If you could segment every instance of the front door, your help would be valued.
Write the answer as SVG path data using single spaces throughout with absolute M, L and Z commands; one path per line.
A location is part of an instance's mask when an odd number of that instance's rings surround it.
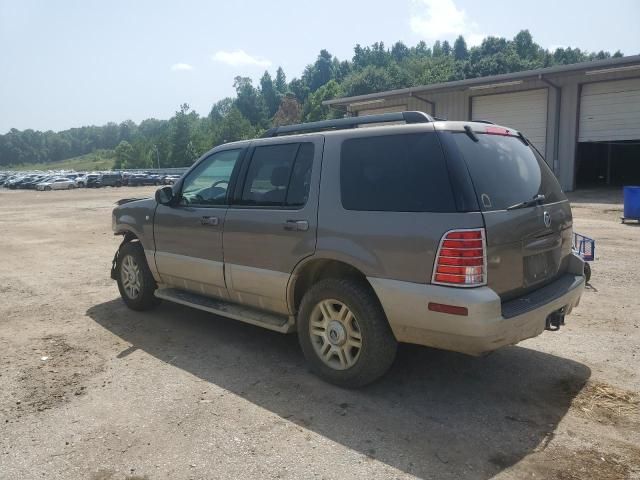
M 188 173 L 181 185 L 176 204 L 172 206 L 158 205 L 154 222 L 154 232 L 156 249 L 155 256 L 156 265 L 162 282 L 167 285 L 205 295 L 223 298 L 228 298 L 224 277 L 222 235 L 233 172 L 238 168 L 243 149 L 231 149 L 217 152 L 199 162 L 197 166 Z
M 288 313 L 286 293 L 289 278 L 297 263 L 315 252 L 317 223 L 317 213 L 320 167 L 324 138 L 320 136 L 311 136 L 301 140 L 281 139 L 253 147 L 239 177 L 233 200 L 227 212 L 223 237 L 226 281 L 231 300 L 280 313 Z

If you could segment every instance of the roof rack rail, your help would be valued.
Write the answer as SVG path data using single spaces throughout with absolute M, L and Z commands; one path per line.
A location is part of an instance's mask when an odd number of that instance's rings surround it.
M 424 112 L 416 111 L 406 111 L 402 112 L 397 112 L 336 119 L 274 127 L 266 131 L 262 136 L 264 138 L 275 137 L 281 135 L 330 129 L 337 130 L 357 127 L 359 125 L 378 123 L 386 123 L 403 121 L 408 124 L 423 123 L 433 122 L 434 118 Z
M 472 122 L 488 124 L 494 125 L 495 123 L 491 121 L 487 120 L 479 119 L 475 119 L 470 121 L 472 121 Z

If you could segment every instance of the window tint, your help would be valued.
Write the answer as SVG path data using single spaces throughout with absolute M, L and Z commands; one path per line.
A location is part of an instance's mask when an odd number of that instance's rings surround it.
M 202 161 L 194 170 L 190 172 L 183 183 L 180 204 L 185 205 L 200 205 L 205 206 L 226 204 L 229 184 L 234 167 L 239 157 L 241 150 L 229 150 L 216 153 Z
M 311 143 L 258 146 L 254 152 L 247 173 L 240 203 L 245 205 L 268 206 L 300 206 L 305 205 L 308 195 L 314 147 Z
M 486 211 L 501 210 L 524 201 L 530 200 L 539 193 L 545 196 L 544 203 L 552 203 L 566 199 L 555 176 L 540 155 L 516 137 L 485 134 L 476 134 L 479 141 L 475 142 L 464 133 L 454 132 L 448 134 L 452 136 L 467 163 L 481 208 Z
M 356 138 L 347 140 L 342 144 L 341 159 L 341 195 L 343 207 L 349 210 L 374 211 L 439 212 L 452 212 L 456 210 L 444 157 L 435 133 L 409 134 Z

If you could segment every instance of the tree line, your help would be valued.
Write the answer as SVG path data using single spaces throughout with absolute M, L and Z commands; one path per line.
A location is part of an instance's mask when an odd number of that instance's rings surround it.
M 535 43 L 528 30 L 522 30 L 511 40 L 492 36 L 485 38 L 479 46 L 469 48 L 461 35 L 452 45 L 447 41 L 437 41 L 429 47 L 424 41 L 410 47 L 398 41 L 389 48 L 381 41 L 368 46 L 355 45 L 352 60 L 340 60 L 322 49 L 315 61 L 307 66 L 301 76 L 288 81 L 282 68 L 278 68 L 274 77 L 266 70 L 255 86 L 252 78 L 237 76 L 234 80 L 235 97 L 222 99 L 214 104 L 207 116 L 201 116 L 184 103 L 169 120 L 147 119 L 137 124 L 130 120 L 118 124 L 110 123 L 103 126 L 88 126 L 56 132 L 12 129 L 5 135 L 0 135 L 0 167 L 52 162 L 92 152 L 98 149 L 115 149 L 116 168 L 180 167 L 189 165 L 204 152 L 218 144 L 255 137 L 269 127 L 305 121 L 312 121 L 342 116 L 344 112 L 324 106 L 322 101 L 336 97 L 359 95 L 400 88 L 514 72 L 557 65 L 623 56 L 621 52 L 588 52 L 575 48 L 558 48 L 552 52 Z

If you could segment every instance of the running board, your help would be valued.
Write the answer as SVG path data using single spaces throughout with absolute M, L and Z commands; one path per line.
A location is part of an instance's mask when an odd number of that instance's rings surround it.
M 173 288 L 160 288 L 155 291 L 155 296 L 161 299 L 184 305 L 236 320 L 282 333 L 288 333 L 294 331 L 295 323 L 293 317 L 282 314 L 273 313 L 221 300 L 214 299 L 197 294 Z

